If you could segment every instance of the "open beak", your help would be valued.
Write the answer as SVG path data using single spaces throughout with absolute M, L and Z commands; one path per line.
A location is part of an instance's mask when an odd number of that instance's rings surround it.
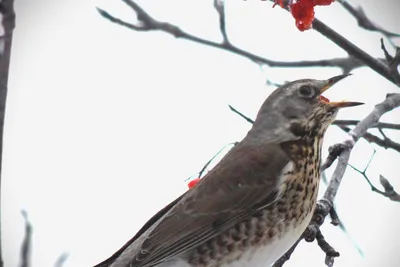
M 350 73 L 348 74 L 347 74 L 335 76 L 327 80 L 326 81 L 325 85 L 321 88 L 320 93 L 320 97 L 322 101 L 331 106 L 337 108 L 351 107 L 361 105 L 365 104 L 364 103 L 358 102 L 350 102 L 346 101 L 334 102 L 329 102 L 329 100 L 321 95 L 321 94 L 327 90 L 335 84 L 341 80 L 351 75 L 351 73 Z

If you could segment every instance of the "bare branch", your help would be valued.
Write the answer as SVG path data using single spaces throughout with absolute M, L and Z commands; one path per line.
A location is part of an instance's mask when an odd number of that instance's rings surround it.
M 62 267 L 67 260 L 69 256 L 69 254 L 65 252 L 60 255 L 59 256 L 56 261 L 54 265 L 54 267 Z
M 316 18 L 313 23 L 313 28 L 320 33 L 346 51 L 349 55 L 358 59 L 368 66 L 376 72 L 391 82 L 400 87 L 400 73 L 394 73 L 388 65 L 377 59 L 371 56 L 363 50 L 358 47 L 338 33 Z
M 229 40 L 227 34 L 226 28 L 225 11 L 225 7 L 224 0 L 214 0 L 214 7 L 216 10 L 218 14 L 219 18 L 219 24 L 221 33 L 223 37 L 223 43 L 229 43 Z
M 2 163 L 3 139 L 4 123 L 4 119 L 6 102 L 8 87 L 8 81 L 10 61 L 12 42 L 13 31 L 15 27 L 15 19 L 14 4 L 14 0 L 4 0 L 0 2 L 0 30 L 1 34 L 0 39 L 0 172 L 1 174 Z M 3 267 L 2 247 L 1 244 L 3 243 L 1 239 L 1 231 L 0 232 L 0 267 Z M 1 185 L 1 179 L 0 182 Z M 1 223 L 0 228 L 1 229 Z
M 379 32 L 388 38 L 395 37 L 400 37 L 400 34 L 390 32 L 384 29 L 368 18 L 361 6 L 360 6 L 356 8 L 352 6 L 349 2 L 350 1 L 339 0 L 341 1 L 337 1 L 355 18 L 356 18 L 358 25 L 362 28 L 370 31 L 374 31 Z
M 317 242 L 320 248 L 325 252 L 326 256 L 325 263 L 328 267 L 332 267 L 334 263 L 334 258 L 340 256 L 339 252 L 336 251 L 325 239 L 320 230 L 318 230 L 316 237 Z
M 372 191 L 377 193 L 388 198 L 393 201 L 400 202 L 400 195 L 395 191 L 393 187 L 388 180 L 381 175 L 380 176 L 380 182 L 382 186 L 384 189 L 384 191 L 379 190 L 377 187 L 375 187 L 367 175 L 366 172 L 370 163 L 369 161 L 366 168 L 362 171 L 350 164 L 347 165 L 357 172 L 362 175 L 367 182 L 369 184 Z
M 392 149 L 398 152 L 400 152 L 400 144 L 395 142 L 383 134 L 383 137 L 385 138 L 382 139 L 375 135 L 368 132 L 363 135 L 363 138 L 370 143 L 374 143 L 386 149 Z M 348 127 L 344 126 L 339 126 L 339 128 L 346 132 L 350 132 L 352 130 Z
M 21 262 L 20 266 L 23 267 L 29 267 L 30 265 L 31 242 L 32 236 L 32 227 L 27 215 L 26 211 L 22 210 L 24 211 L 21 211 L 23 217 L 25 221 L 25 234 L 21 250 Z
M 337 213 L 335 208 L 333 207 L 332 207 L 329 214 L 330 214 L 331 220 L 331 224 L 335 226 L 338 226 L 340 223 L 340 221 Z
M 210 158 L 207 162 L 202 168 L 199 172 L 198 174 L 198 178 L 201 178 L 203 174 L 207 168 L 216 157 L 225 149 L 229 146 L 234 146 L 239 142 L 232 142 L 234 143 L 230 143 L 226 145 L 222 148 L 215 154 L 214 155 L 214 156 Z
M 398 69 L 398 67 L 400 63 L 400 48 L 396 46 L 396 51 L 395 56 L 391 56 L 387 50 L 384 44 L 383 38 L 380 39 L 381 43 L 381 48 L 383 51 L 388 65 L 391 71 L 393 76 L 400 75 Z
M 251 119 L 243 114 L 232 106 L 230 105 L 228 105 L 231 110 L 232 111 L 237 114 L 241 117 L 245 119 L 248 122 L 252 124 L 254 123 L 254 120 Z
M 148 31 L 149 29 L 147 27 L 139 26 L 126 22 L 115 17 L 111 15 L 107 12 L 106 11 L 99 8 L 97 8 L 98 12 L 105 18 L 111 21 L 112 22 L 128 28 L 133 30 L 140 31 Z
M 276 61 L 268 59 L 241 49 L 229 42 L 226 30 L 226 23 L 222 0 L 214 0 L 214 5 L 219 15 L 219 19 L 220 29 L 223 36 L 223 42 L 220 43 L 205 39 L 195 36 L 184 31 L 177 26 L 166 22 L 162 22 L 158 21 L 152 17 L 137 4 L 136 2 L 128 0 L 121 0 L 124 2 L 136 13 L 139 24 L 137 25 L 124 21 L 110 14 L 103 9 L 97 8 L 98 12 L 105 18 L 112 22 L 136 31 L 146 31 L 159 30 L 179 38 L 185 39 L 193 42 L 212 47 L 230 52 L 244 57 L 258 64 L 264 64 L 271 67 L 291 68 L 298 67 L 336 67 L 341 69 L 345 74 L 357 68 L 365 66 L 363 61 L 351 56 L 347 57 L 317 60 L 311 61 L 294 61 L 290 62 Z M 381 58 L 375 60 L 381 62 L 385 62 L 385 59 Z
M 400 106 L 400 94 L 388 94 L 385 100 L 375 106 L 373 110 L 368 116 L 358 123 L 356 127 L 348 133 L 350 138 L 341 143 L 344 149 L 342 151 L 339 156 L 339 162 L 337 166 L 326 191 L 323 198 L 332 203 L 335 197 L 342 178 L 347 165 L 348 160 L 351 150 L 359 139 L 367 133 L 367 131 L 371 125 L 375 125 L 379 120 L 382 115 Z
M 361 174 L 369 184 L 374 192 L 374 187 L 371 182 L 366 173 L 366 172 L 368 169 L 372 160 L 376 153 L 376 151 L 375 149 L 372 155 L 369 160 L 369 161 L 365 167 L 362 171 L 355 167 L 349 163 L 348 162 L 348 166 L 352 168 L 354 170 Z
M 322 163 L 321 170 L 323 171 L 330 167 L 343 151 L 344 150 L 346 149 L 346 145 L 342 144 L 343 143 L 339 143 L 329 147 L 328 151 L 329 153 L 327 158 L 323 164 Z
M 340 47 L 348 53 L 350 57 L 353 57 L 360 61 L 391 82 L 400 87 L 400 75 L 398 72 L 394 74 L 389 65 L 380 60 L 373 57 L 348 40 L 328 26 L 321 21 L 315 18 L 313 22 L 313 29 L 317 31 L 324 36 Z M 289 11 L 288 7 L 286 7 L 285 10 Z M 270 1 L 275 3 L 275 0 L 270 0 Z
M 371 126 L 370 128 L 386 129 L 399 130 L 400 130 L 400 124 L 396 124 L 379 122 L 376 124 Z M 332 125 L 343 126 L 354 126 L 356 125 L 361 121 L 357 120 L 335 120 L 332 124 Z
M 380 182 L 385 191 L 385 196 L 389 198 L 390 200 L 400 202 L 400 195 L 395 191 L 393 187 L 387 179 L 381 175 L 380 176 Z
M 265 84 L 266 82 L 266 85 L 272 86 L 279 87 L 285 84 L 286 82 L 282 84 L 280 83 L 275 82 L 267 78 Z

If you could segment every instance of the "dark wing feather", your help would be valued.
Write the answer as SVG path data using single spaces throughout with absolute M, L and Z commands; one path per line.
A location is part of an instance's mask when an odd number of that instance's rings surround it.
M 255 212 L 258 208 L 266 206 L 273 202 L 279 194 L 278 185 L 278 179 L 285 165 L 289 162 L 289 158 L 279 145 L 267 144 L 256 146 L 250 146 L 240 142 L 214 168 L 198 184 L 195 189 L 189 190 L 185 196 L 179 201 L 153 230 L 142 244 L 141 249 L 132 261 L 130 267 L 150 267 L 169 259 L 181 253 L 186 252 L 214 237 L 222 231 L 228 229 Z
M 96 265 L 93 267 L 107 267 L 112 263 L 121 255 L 126 248 L 127 248 L 136 240 L 148 229 L 171 209 L 179 202 L 186 193 L 184 193 L 166 206 L 149 219 L 135 235 L 134 237 L 133 237 L 123 246 L 111 256 L 107 259 Z

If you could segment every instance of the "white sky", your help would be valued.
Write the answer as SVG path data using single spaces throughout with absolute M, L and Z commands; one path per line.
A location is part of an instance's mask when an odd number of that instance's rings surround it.
M 80 267 L 91 266 L 105 259 L 131 238 L 150 216 L 186 190 L 186 178 L 195 174 L 212 155 L 227 143 L 240 140 L 251 126 L 227 108 L 228 103 L 253 118 L 261 104 L 273 88 L 265 85 L 266 78 L 279 82 L 301 78 L 327 78 L 340 72 L 335 69 L 282 69 L 262 68 L 244 58 L 225 52 L 172 37 L 161 32 L 141 33 L 128 30 L 104 20 L 94 8 L 98 6 L 124 18 L 134 21 L 134 13 L 119 0 L 85 1 L 18 0 L 16 4 L 17 22 L 13 43 L 4 142 L 4 157 L 2 179 L 2 215 L 3 253 L 6 267 L 18 266 L 20 249 L 24 227 L 20 210 L 27 210 L 34 228 L 32 259 L 32 267 L 50 267 L 62 252 L 69 252 L 70 256 L 64 267 Z M 349 169 L 337 197 L 338 210 L 353 240 L 358 243 L 366 256 L 361 258 L 345 233 L 327 223 L 323 227 L 325 237 L 341 254 L 334 266 L 395 267 L 400 260 L 396 250 L 400 246 L 399 221 L 399 205 L 371 192 L 359 174 Z M 230 39 L 235 45 L 274 60 L 306 60 L 343 56 L 347 54 L 314 31 L 298 32 L 290 15 L 278 8 L 272 9 L 270 2 L 231 0 L 227 3 L 228 31 Z M 176 23 L 188 32 L 216 41 L 220 40 L 216 14 L 211 1 L 159 0 L 141 0 L 141 5 L 158 19 Z M 342 112 L 338 117 L 360 119 L 389 93 L 400 90 L 368 69 L 357 69 L 353 76 L 337 85 L 327 96 L 334 100 L 348 99 L 366 102 L 364 106 Z M 319 18 L 374 56 L 383 56 L 379 41 L 380 35 L 358 29 L 355 21 L 337 4 L 315 10 Z M 399 153 L 379 149 L 368 173 L 378 187 L 378 174 L 383 174 L 400 191 L 398 171 Z M 400 32 L 400 23 L 395 21 L 399 9 L 396 1 L 358 1 L 373 19 L 389 30 Z M 323 266 L 324 255 L 317 245 L 302 243 L 286 266 Z M 361 140 L 352 153 L 351 164 L 363 169 L 373 151 L 373 146 Z M 326 136 L 325 150 L 346 135 L 332 126 Z M 384 117 L 384 121 L 399 122 L 400 109 Z M 387 132 L 390 137 L 400 140 L 399 133 Z

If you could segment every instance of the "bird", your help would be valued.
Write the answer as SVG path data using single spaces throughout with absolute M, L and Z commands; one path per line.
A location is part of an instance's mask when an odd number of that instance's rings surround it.
M 242 140 L 235 145 L 193 188 L 188 190 L 157 213 L 142 227 L 132 239 L 110 257 L 94 267 L 268 267 L 281 257 L 300 237 L 310 222 L 316 205 L 320 177 L 321 151 L 324 134 L 341 108 L 357 106 L 364 103 L 347 101 L 331 102 L 321 94 L 349 74 L 343 74 L 325 80 L 307 79 L 296 80 L 285 84 L 273 91 L 266 99 L 262 105 L 251 128 Z

